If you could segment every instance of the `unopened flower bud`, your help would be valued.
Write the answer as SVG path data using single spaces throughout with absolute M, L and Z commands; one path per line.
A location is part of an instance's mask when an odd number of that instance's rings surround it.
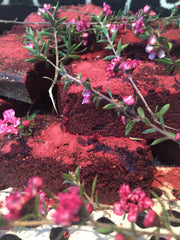
M 23 123 L 24 126 L 27 127 L 30 125 L 30 121 L 28 120 L 24 120 Z
M 91 204 L 89 203 L 84 204 L 86 205 L 86 206 L 87 211 L 90 215 L 93 210 L 93 208 Z

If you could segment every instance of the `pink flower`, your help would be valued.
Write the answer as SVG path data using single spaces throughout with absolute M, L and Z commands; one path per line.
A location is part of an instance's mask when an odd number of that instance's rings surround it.
M 103 14 L 107 16 L 111 15 L 112 13 L 112 11 L 109 5 L 104 2 L 103 5 Z
M 83 202 L 79 195 L 78 196 L 79 190 L 79 189 L 75 187 L 70 187 L 68 192 L 60 193 L 58 194 L 59 200 L 59 202 L 56 208 L 55 212 L 52 217 L 53 217 L 56 224 L 62 224 L 63 226 L 67 226 L 74 222 L 75 222 L 79 221 L 79 217 L 78 215 Z
M 83 94 L 83 99 L 82 104 L 90 104 L 92 102 L 91 99 L 91 90 L 88 90 L 88 89 L 84 91 Z
M 137 21 L 131 24 L 132 29 L 133 27 L 134 33 L 134 34 L 143 33 L 144 22 L 143 21 L 143 17 L 140 17 Z
M 130 188 L 128 184 L 123 183 L 123 184 L 120 188 L 118 192 L 119 196 L 123 198 L 128 198 L 130 193 L 131 193 Z
M 26 43 L 26 47 L 32 48 L 33 49 L 34 48 L 34 44 L 31 42 L 27 44 Z
M 152 210 L 149 210 L 144 219 L 143 223 L 145 227 L 150 227 L 154 221 L 155 217 L 156 217 L 156 213 Z
M 0 119 L 0 134 L 5 133 L 12 133 L 17 134 L 18 132 L 17 126 L 20 125 L 20 118 L 15 117 L 15 111 L 12 109 L 8 109 L 3 112 L 3 116 L 4 120 Z
M 45 13 L 49 13 L 50 15 L 52 14 L 48 11 L 52 8 L 51 5 L 52 4 L 48 4 L 44 3 L 43 8 L 39 8 L 38 11 L 38 13 L 36 14 L 41 15 L 41 12 Z
M 165 51 L 159 48 L 159 46 L 152 46 L 154 45 L 158 45 L 158 43 L 156 39 L 155 35 L 153 35 L 149 38 L 148 43 L 146 46 L 145 50 L 148 54 L 148 58 L 151 60 L 153 60 L 157 57 L 155 56 L 158 56 L 158 58 L 164 58 L 165 56 Z
M 119 66 L 119 69 L 123 69 L 124 71 L 128 71 L 133 69 L 137 67 L 141 62 L 140 60 L 130 60 L 122 62 Z
M 123 98 L 123 102 L 127 105 L 133 105 L 135 102 L 135 98 L 131 95 L 129 96 L 127 96 Z
M 116 24 L 112 24 L 108 23 L 107 25 L 106 23 L 106 28 L 107 28 L 111 29 L 109 31 L 110 35 L 109 33 L 110 37 L 111 37 L 117 28 L 117 25 Z
M 118 57 L 120 58 L 116 58 L 112 59 L 110 64 L 108 64 L 108 68 L 107 66 L 106 71 L 109 71 L 111 75 L 113 75 L 115 68 L 119 63 L 120 65 L 121 60 L 122 62 L 122 57 Z
M 6 206 L 9 212 L 9 213 L 5 215 L 5 218 L 8 220 L 14 220 L 19 218 L 20 216 L 20 215 L 22 208 L 26 201 L 25 196 L 20 193 L 21 192 L 16 191 L 16 192 L 10 194 L 10 196 L 6 197 Z
M 30 121 L 28 120 L 24 120 L 23 123 L 24 126 L 27 127 L 30 125 Z
M 146 15 L 149 11 L 150 10 L 150 6 L 146 4 L 143 9 L 143 10 Z
M 125 116 L 121 116 L 121 120 L 124 125 L 126 125 L 126 123 Z
M 180 133 L 177 133 L 174 139 L 176 141 L 180 140 Z
M 118 233 L 117 235 L 116 233 L 115 240 L 124 240 L 124 238 L 122 234 Z
M 125 212 L 124 206 L 119 202 L 117 202 L 113 204 L 113 212 L 117 215 L 122 216 Z
M 76 23 L 76 30 L 79 31 L 85 31 L 87 27 L 88 29 L 90 27 L 90 23 L 86 20 L 88 19 L 82 18 L 81 20 Z
M 88 39 L 89 33 L 83 33 L 83 40 L 82 41 L 84 46 L 86 46 L 88 42 Z
M 118 28 L 118 32 L 121 32 L 125 27 L 125 23 L 123 22 L 119 24 Z
M 26 190 L 25 190 L 27 194 L 29 194 L 31 196 L 36 196 L 39 190 L 42 185 L 42 178 L 41 178 L 37 176 L 34 177 L 30 179 L 29 179 Z

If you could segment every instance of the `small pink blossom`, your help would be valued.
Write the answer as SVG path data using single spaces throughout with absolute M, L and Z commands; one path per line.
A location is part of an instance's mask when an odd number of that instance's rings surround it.
M 83 99 L 82 104 L 88 104 L 92 103 L 91 98 L 91 92 L 92 94 L 91 90 L 86 89 L 83 93 Z
M 150 8 L 150 6 L 149 5 L 145 5 L 143 9 L 144 13 L 147 14 L 149 12 Z
M 107 16 L 111 15 L 112 13 L 112 11 L 109 5 L 104 2 L 103 5 L 103 14 Z
M 86 46 L 88 42 L 88 39 L 89 33 L 85 33 L 87 32 L 83 33 L 83 40 L 82 41 L 84 46 Z
M 79 190 L 79 189 L 75 187 L 70 187 L 68 192 L 60 193 L 58 194 L 59 202 L 56 208 L 55 212 L 52 216 L 56 224 L 62 224 L 63 226 L 67 226 L 75 222 L 79 221 L 79 212 L 83 202 L 79 195 L 78 196 Z
M 20 126 L 20 118 L 15 117 L 15 111 L 12 109 L 8 109 L 3 112 L 3 116 L 4 120 L 0 119 L 0 134 L 5 133 L 12 133 L 16 134 L 18 133 L 18 129 L 17 128 L 19 124 Z
M 107 66 L 106 71 L 109 71 L 112 76 L 114 73 L 115 67 L 120 64 L 121 60 L 122 62 L 122 57 L 118 57 L 120 58 L 116 58 L 112 59 L 110 64 L 108 64 L 108 68 Z
M 26 47 L 32 48 L 33 49 L 34 48 L 34 44 L 31 42 L 27 44 L 26 43 Z
M 125 116 L 121 116 L 121 120 L 124 125 L 126 125 L 126 123 Z
M 155 11 L 151 10 L 149 14 L 150 17 L 157 15 L 157 13 Z
M 143 21 L 143 17 L 141 16 L 137 21 L 131 24 L 132 29 L 133 27 L 134 34 L 143 33 L 144 22 Z
M 131 70 L 137 67 L 141 62 L 140 60 L 130 60 L 122 62 L 119 66 L 119 69 L 123 69 L 125 71 Z
M 117 28 L 117 26 L 118 25 L 114 24 L 107 23 L 106 26 L 106 28 L 109 28 L 109 33 L 110 37 L 111 37 Z
M 118 233 L 117 235 L 116 233 L 115 240 L 124 240 L 124 238 L 122 234 Z
M 84 31 L 88 28 L 90 27 L 90 23 L 88 22 L 86 18 L 83 18 L 77 22 L 76 25 L 76 30 L 79 31 Z
M 122 32 L 120 31 L 124 30 L 125 26 L 125 23 L 123 22 L 119 24 L 118 28 L 118 32 Z
M 156 213 L 152 210 L 149 210 L 144 219 L 143 223 L 145 227 L 150 227 L 154 221 L 155 217 L 156 217 Z
M 27 194 L 29 194 L 31 196 L 36 196 L 39 190 L 42 185 L 42 178 L 41 178 L 37 176 L 34 177 L 30 179 L 29 179 L 26 190 L 25 190 Z
M 127 96 L 123 98 L 123 102 L 127 105 L 133 105 L 135 102 L 135 98 L 131 95 L 129 96 Z
M 174 139 L 176 141 L 180 140 L 180 133 L 177 133 Z

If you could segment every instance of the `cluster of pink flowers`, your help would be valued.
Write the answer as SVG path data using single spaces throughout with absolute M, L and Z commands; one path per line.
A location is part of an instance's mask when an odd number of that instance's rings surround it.
M 144 24 L 143 20 L 143 16 L 141 16 L 137 21 L 132 23 L 131 26 L 134 32 L 134 34 L 143 33 L 143 29 L 145 24 Z
M 103 5 L 103 15 L 104 15 L 108 16 L 112 14 L 112 11 L 109 5 L 104 2 Z
M 39 8 L 38 11 L 38 15 L 41 15 L 42 11 L 44 13 L 49 13 L 51 15 L 50 11 L 48 11 L 52 8 L 51 4 L 44 3 L 43 8 Z
M 128 60 L 123 62 L 119 65 L 119 69 L 123 69 L 125 71 L 131 70 L 137 67 L 141 62 L 140 60 Z
M 81 20 L 77 21 L 76 26 L 76 30 L 79 31 L 84 31 L 88 28 L 90 27 L 90 23 L 88 22 L 86 18 L 82 18 Z
M 108 64 L 108 68 L 107 66 L 106 71 L 109 71 L 111 75 L 113 74 L 116 66 L 121 63 L 122 59 L 122 57 L 118 57 L 120 58 L 116 58 L 112 59 L 110 64 Z
M 158 58 L 164 58 L 165 56 L 165 51 L 159 48 L 159 46 L 152 46 L 155 45 L 159 45 L 156 39 L 155 35 L 153 35 L 149 38 L 148 43 L 145 49 L 145 50 L 148 54 L 148 58 L 151 60 L 153 60 L 157 57 L 155 56 L 158 56 Z
M 88 104 L 92 103 L 91 98 L 91 92 L 92 94 L 91 90 L 85 89 L 84 88 L 83 95 L 83 99 L 82 104 Z
M 140 15 L 144 14 L 148 16 L 151 17 L 157 15 L 155 14 L 157 13 L 152 10 L 150 10 L 150 6 L 149 5 L 145 5 L 144 8 L 139 10 L 136 14 L 137 17 L 142 16 Z
M 138 213 L 143 211 L 147 209 L 150 209 L 147 216 L 145 217 L 144 224 L 146 227 L 151 225 L 153 222 L 156 215 L 154 211 L 150 208 L 155 204 L 153 202 L 145 193 L 141 188 L 137 188 L 135 189 L 131 192 L 129 185 L 125 184 L 123 184 L 118 192 L 120 197 L 120 201 L 115 203 L 114 202 L 113 209 L 114 213 L 121 216 L 122 215 L 124 215 L 127 211 L 128 215 L 128 218 L 127 218 L 129 222 L 135 222 L 137 219 Z
M 3 116 L 4 120 L 0 119 L 0 134 L 7 133 L 11 133 L 16 134 L 18 133 L 18 129 L 17 128 L 19 124 L 20 126 L 20 118 L 17 118 L 15 115 L 15 111 L 12 109 L 8 109 L 3 112 Z
M 25 203 L 34 197 L 36 197 L 38 193 L 40 197 L 40 211 L 43 212 L 44 210 L 43 203 L 45 199 L 46 195 L 44 191 L 39 192 L 39 190 L 42 185 L 42 179 L 36 176 L 30 179 L 29 179 L 27 187 L 24 192 L 24 193 L 17 191 L 16 191 L 11 194 L 6 199 L 6 206 L 9 212 L 4 217 L 8 220 L 15 220 L 20 218 L 22 209 Z
M 60 193 L 58 194 L 59 202 L 56 207 L 55 212 L 52 216 L 56 224 L 62 224 L 63 226 L 67 226 L 75 222 L 79 221 L 79 212 L 83 202 L 78 193 L 79 193 L 79 189 L 76 187 L 73 186 L 69 188 L 68 192 Z

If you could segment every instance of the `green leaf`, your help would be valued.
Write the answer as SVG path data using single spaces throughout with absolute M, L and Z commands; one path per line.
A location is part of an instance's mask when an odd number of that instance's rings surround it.
M 138 113 L 141 118 L 144 119 L 145 115 L 144 110 L 140 107 L 138 107 L 137 110 Z
M 112 44 L 115 40 L 118 30 L 118 27 L 114 32 L 111 38 L 111 39 Z
M 160 138 L 156 140 L 154 140 L 151 144 L 152 146 L 162 142 L 168 139 L 166 138 L 168 137 L 162 137 L 164 138 Z
M 170 65 L 168 64 L 173 64 L 173 63 L 172 59 L 168 58 L 164 58 L 162 59 L 156 59 L 156 61 L 160 63 L 166 64 Z
M 111 45 L 109 43 L 105 48 L 105 49 L 110 50 L 112 49 Z
M 167 104 L 163 106 L 160 111 L 160 114 L 163 115 L 169 110 L 170 106 L 170 104 Z
M 46 58 L 48 56 L 49 46 L 49 39 L 48 39 L 45 45 L 45 54 L 44 52 Z
M 162 128 L 165 130 L 164 126 L 164 122 L 163 115 L 161 115 L 160 111 L 158 114 L 159 119 L 161 123 Z
M 37 60 L 37 58 L 29 58 L 31 59 L 27 59 L 24 61 L 31 63 L 38 61 Z
M 94 195 L 97 182 L 97 175 L 96 175 L 93 181 L 91 195 L 91 199 L 93 200 Z
M 121 37 L 119 41 L 118 42 L 117 49 L 116 53 L 117 51 L 117 56 L 120 57 L 121 53 Z
M 71 183 L 74 183 L 74 179 L 73 176 L 69 175 L 70 174 L 63 173 L 62 176 L 65 180 Z
M 106 105 L 102 108 L 105 109 L 112 109 L 117 107 L 116 104 L 110 104 L 112 103 Z
M 110 96 L 111 99 L 113 99 L 112 94 L 109 88 L 110 87 L 107 87 L 107 91 L 109 96 Z
M 108 234 L 114 232 L 114 227 L 104 228 L 106 227 L 98 227 L 96 228 L 97 232 L 98 232 L 102 234 Z
M 76 59 L 77 60 L 81 59 L 80 56 L 74 54 L 70 54 L 69 56 L 68 54 L 68 58 Z
M 174 138 L 176 135 L 175 133 L 167 131 L 167 132 L 170 136 Z
M 27 120 L 33 121 L 32 120 L 36 117 L 36 113 L 32 113 L 31 115 L 27 116 Z
M 126 135 L 128 135 L 131 131 L 135 125 L 136 123 L 136 121 L 129 121 L 126 126 L 125 136 Z
M 116 57 L 114 55 L 110 55 L 105 57 L 104 56 L 103 60 L 108 61 L 114 59 Z
M 107 40 L 105 39 L 101 39 L 96 42 L 100 43 L 107 43 Z
M 147 126 L 150 126 L 151 124 L 150 120 L 146 117 L 144 117 L 144 121 Z
M 121 51 L 122 51 L 130 44 L 125 44 L 121 46 Z
M 105 27 L 107 23 L 107 14 L 104 18 L 103 23 L 104 28 Z
M 77 182 L 80 183 L 80 167 L 78 166 L 75 171 L 75 174 Z
M 150 129 L 145 130 L 141 133 L 146 134 L 152 133 L 157 131 L 155 130 L 157 129 L 152 128 Z

